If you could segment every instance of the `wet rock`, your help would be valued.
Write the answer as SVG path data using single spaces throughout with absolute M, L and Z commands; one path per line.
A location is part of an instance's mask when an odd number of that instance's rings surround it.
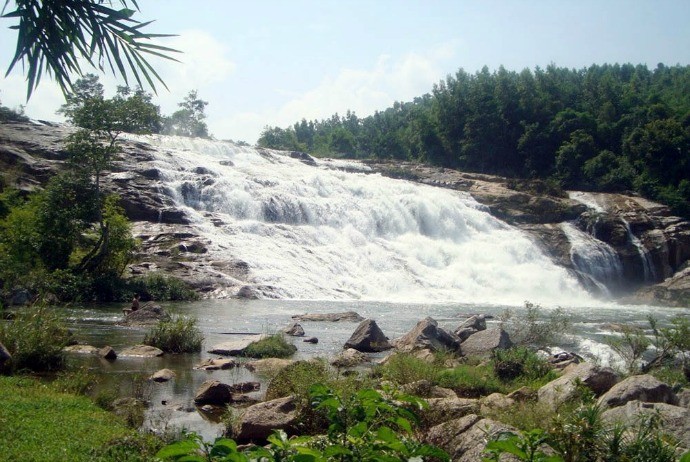
M 288 335 L 293 336 L 300 337 L 305 335 L 305 332 L 302 326 L 298 323 L 293 323 L 293 324 L 283 329 L 283 332 Z
M 134 326 L 143 325 L 149 325 L 158 323 L 160 321 L 169 321 L 171 317 L 161 306 L 153 302 L 147 302 L 141 306 L 138 310 L 129 312 L 125 316 L 124 325 Z
M 319 313 L 309 314 L 293 315 L 292 318 L 298 321 L 325 322 L 338 322 L 342 321 L 349 322 L 360 322 L 364 320 L 364 318 L 354 311 L 346 311 L 348 312 L 332 313 Z
M 610 368 L 604 368 L 588 363 L 583 363 L 569 366 L 563 371 L 563 375 L 557 379 L 552 381 L 541 387 L 538 391 L 538 401 L 554 409 L 562 404 L 574 398 L 578 392 L 578 387 L 580 383 L 589 388 L 596 396 L 600 396 L 606 392 L 617 383 L 618 378 L 615 372 Z
M 113 348 L 109 346 L 106 346 L 98 350 L 98 355 L 103 358 L 111 361 L 116 359 L 117 358 L 117 354 Z
M 616 384 L 600 397 L 598 401 L 599 405 L 605 408 L 608 408 L 620 406 L 630 401 L 638 400 L 643 402 L 664 403 L 674 405 L 678 404 L 678 398 L 670 386 L 662 382 L 651 375 L 640 375 L 629 377 Z
M 67 353 L 84 354 L 99 354 L 99 349 L 93 346 L 89 345 L 78 344 L 76 345 L 72 345 L 64 347 L 63 351 Z
M 306 343 L 314 344 L 318 344 L 318 338 L 314 337 L 310 337 L 303 339 L 303 342 Z
M 194 369 L 201 370 L 211 371 L 216 370 L 225 370 L 233 368 L 237 366 L 235 360 L 228 358 L 209 358 L 194 366 Z
M 240 288 L 236 296 L 239 298 L 252 300 L 261 298 L 259 293 L 254 287 L 247 285 Z
M 487 316 L 482 314 L 474 315 L 470 317 L 462 323 L 455 329 L 453 333 L 462 341 L 466 340 L 469 336 L 477 332 L 482 330 L 486 330 L 486 320 Z
M 296 362 L 294 360 L 275 358 L 266 358 L 250 361 L 243 364 L 250 371 L 258 374 L 267 375 L 274 374 Z
M 176 377 L 175 372 L 169 369 L 162 369 L 151 375 L 149 379 L 155 382 L 166 382 L 171 380 Z
M 207 353 L 227 356 L 239 356 L 243 354 L 249 345 L 258 341 L 265 337 L 264 335 L 249 335 L 232 341 L 224 342 L 213 346 Z
M 387 338 L 383 333 L 374 320 L 369 319 L 361 322 L 345 344 L 345 348 L 352 348 L 359 351 L 366 352 L 378 352 L 387 350 L 392 348 Z
M 127 348 L 121 351 L 119 357 L 158 357 L 163 355 L 165 353 L 163 351 L 155 347 L 147 345 L 135 345 L 135 346 Z
M 248 393 L 260 390 L 260 382 L 252 381 L 250 382 L 244 382 L 232 384 L 230 385 L 230 389 L 231 393 L 235 393 L 240 394 Z
M 262 442 L 276 430 L 283 430 L 289 435 L 295 434 L 298 416 L 297 403 L 294 397 L 290 396 L 256 404 L 245 409 L 245 410 L 233 426 L 233 434 L 235 440 L 242 443 L 249 442 Z
M 457 351 L 460 340 L 439 327 L 437 321 L 429 317 L 418 322 L 410 332 L 392 342 L 396 349 L 403 352 L 408 352 L 425 349 L 432 351 Z
M 345 350 L 334 359 L 332 360 L 330 364 L 338 368 L 348 368 L 355 367 L 361 364 L 366 363 L 370 361 L 368 357 L 364 354 L 359 351 L 352 348 L 349 348 Z
M 479 331 L 469 336 L 465 341 L 460 344 L 460 350 L 464 356 L 471 356 L 488 357 L 495 349 L 507 349 L 514 345 L 508 335 L 503 329 L 497 328 L 490 329 Z
M 194 401 L 198 405 L 208 404 L 215 405 L 224 405 L 232 402 L 232 387 L 217 380 L 210 380 L 203 383 L 196 391 Z

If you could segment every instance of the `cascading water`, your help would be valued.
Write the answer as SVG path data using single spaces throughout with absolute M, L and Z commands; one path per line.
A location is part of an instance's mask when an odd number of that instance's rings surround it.
M 597 287 L 599 291 L 606 295 L 610 295 L 609 289 L 618 285 L 622 282 L 623 273 L 622 264 L 614 249 L 607 244 L 582 231 L 571 223 L 562 223 L 560 226 L 571 245 L 570 258 L 577 271 Z
M 156 164 L 165 179 L 167 191 L 188 213 L 202 234 L 210 241 L 209 252 L 246 261 L 254 284 L 272 287 L 274 297 L 300 299 L 357 299 L 413 302 L 438 301 L 473 302 L 518 305 L 527 300 L 539 303 L 584 304 L 591 302 L 590 296 L 566 270 L 553 264 L 526 235 L 494 218 L 469 196 L 459 192 L 391 179 L 363 171 L 360 163 L 320 159 L 311 165 L 278 151 L 260 150 L 221 142 L 173 137 L 150 136 L 136 138 L 156 146 Z

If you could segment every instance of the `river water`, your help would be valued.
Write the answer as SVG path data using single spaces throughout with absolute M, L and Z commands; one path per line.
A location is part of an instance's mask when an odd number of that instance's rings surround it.
M 410 330 L 418 320 L 431 315 L 442 327 L 453 329 L 469 315 L 483 312 L 497 317 L 488 323 L 498 323 L 498 316 L 508 307 L 518 315 L 524 308 L 501 305 L 448 303 L 417 304 L 365 301 L 235 300 L 208 300 L 189 303 L 165 304 L 166 309 L 174 313 L 197 318 L 205 338 L 203 352 L 195 354 L 165 355 L 159 358 L 121 358 L 111 362 L 89 355 L 70 355 L 73 365 L 86 367 L 101 377 L 100 389 L 116 390 L 119 396 L 141 395 L 152 403 L 147 415 L 147 426 L 159 431 L 168 428 L 183 428 L 196 431 L 209 440 L 220 434 L 223 425 L 212 421 L 206 413 L 194 407 L 193 398 L 196 390 L 206 380 L 215 379 L 227 383 L 259 380 L 265 388 L 266 378 L 254 375 L 242 367 L 224 371 L 200 371 L 192 368 L 202 360 L 214 356 L 205 352 L 213 345 L 230 340 L 243 333 L 274 333 L 293 322 L 292 316 L 305 313 L 330 313 L 353 310 L 366 318 L 373 318 L 389 338 L 395 338 Z M 612 335 L 610 323 L 646 325 L 646 317 L 651 312 L 664 325 L 674 316 L 680 314 L 690 315 L 690 310 L 655 307 L 625 306 L 601 303 L 595 306 L 573 306 L 564 308 L 573 321 L 573 333 L 563 338 L 561 347 L 608 363 L 611 352 L 604 342 L 607 336 Z M 110 344 L 116 351 L 141 342 L 148 328 L 119 326 L 122 306 L 109 306 L 64 308 L 64 314 L 78 341 L 100 347 Z M 331 358 L 339 352 L 358 324 L 350 322 L 301 322 L 307 336 L 316 336 L 320 341 L 316 345 L 304 343 L 300 337 L 292 339 L 298 350 L 294 359 L 316 357 Z M 178 376 L 170 382 L 161 384 L 149 382 L 144 379 L 161 368 L 171 368 Z M 543 306 L 540 311 L 547 316 L 554 306 Z M 260 399 L 263 390 L 252 395 Z

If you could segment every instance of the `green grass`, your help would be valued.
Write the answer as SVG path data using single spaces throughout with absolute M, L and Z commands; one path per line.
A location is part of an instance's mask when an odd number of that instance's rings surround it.
M 383 379 L 394 383 L 398 385 L 402 385 L 423 380 L 428 380 L 435 383 L 442 368 L 438 364 L 430 363 L 409 354 L 399 353 L 393 355 L 382 365 L 376 368 L 375 374 Z
M 158 445 L 156 441 L 128 427 L 111 414 L 99 408 L 87 397 L 61 393 L 33 379 L 18 377 L 0 377 L 0 456 L 2 460 L 33 461 L 119 461 L 152 460 Z
M 293 355 L 298 350 L 293 344 L 289 343 L 281 333 L 277 333 L 266 337 L 249 345 L 245 351 L 244 356 L 255 358 L 287 358 Z
M 188 318 L 179 316 L 167 321 L 161 321 L 148 332 L 144 339 L 143 344 L 150 345 L 169 353 L 189 353 L 201 351 L 204 338 L 198 326 L 196 318 Z

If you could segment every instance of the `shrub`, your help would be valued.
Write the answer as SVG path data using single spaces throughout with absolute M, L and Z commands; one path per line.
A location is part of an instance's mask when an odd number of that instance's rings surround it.
M 399 353 L 391 356 L 386 362 L 375 370 L 375 375 L 399 385 L 403 385 L 421 380 L 427 380 L 433 382 L 438 381 L 438 375 L 441 369 L 438 365 L 427 362 L 412 355 L 403 353 Z
M 492 354 L 492 362 L 494 373 L 500 380 L 507 381 L 512 381 L 521 377 L 530 380 L 539 380 L 545 378 L 555 378 L 552 369 L 546 360 L 542 359 L 531 349 L 524 347 L 516 347 L 509 349 L 496 349 Z
M 529 302 L 525 302 L 525 313 L 518 316 L 511 310 L 505 310 L 501 316 L 501 327 L 509 334 L 511 339 L 516 345 L 529 346 L 539 349 L 556 344 L 562 343 L 562 336 L 570 331 L 571 327 L 571 321 L 569 316 L 560 308 L 557 309 L 550 313 L 548 317 L 543 316 L 541 310 L 540 306 Z
M 191 289 L 186 283 L 178 278 L 154 272 L 142 277 L 132 278 L 128 283 L 131 293 L 127 294 L 127 298 L 131 298 L 132 293 L 139 293 L 144 301 L 150 300 L 167 301 L 176 301 L 195 300 L 199 298 L 198 294 Z
M 296 395 L 306 399 L 310 386 L 316 382 L 326 383 L 330 379 L 328 369 L 323 362 L 315 360 L 309 361 L 298 361 L 280 370 L 267 386 L 266 395 L 265 399 L 270 400 L 292 395 Z
M 461 365 L 453 369 L 442 371 L 439 376 L 439 386 L 453 389 L 460 397 L 466 397 L 470 398 L 488 395 L 495 392 L 505 392 L 507 387 L 495 376 L 491 367 L 487 365 L 471 366 Z
M 63 369 L 66 363 L 66 358 L 63 348 L 69 343 L 69 333 L 60 317 L 52 310 L 41 307 L 20 309 L 13 320 L 5 323 L 0 323 L 0 343 L 4 344 L 12 356 L 12 365 L 15 370 L 27 369 L 34 371 L 53 371 Z
M 286 358 L 291 356 L 298 350 L 293 344 L 289 343 L 281 333 L 277 333 L 272 335 L 265 337 L 260 340 L 249 345 L 243 355 L 248 357 L 257 358 Z
M 197 324 L 197 318 L 189 318 L 177 316 L 169 321 L 161 321 L 148 332 L 145 337 L 143 343 L 149 345 L 159 348 L 165 352 L 174 353 L 188 353 L 201 351 L 202 345 L 204 338 Z

